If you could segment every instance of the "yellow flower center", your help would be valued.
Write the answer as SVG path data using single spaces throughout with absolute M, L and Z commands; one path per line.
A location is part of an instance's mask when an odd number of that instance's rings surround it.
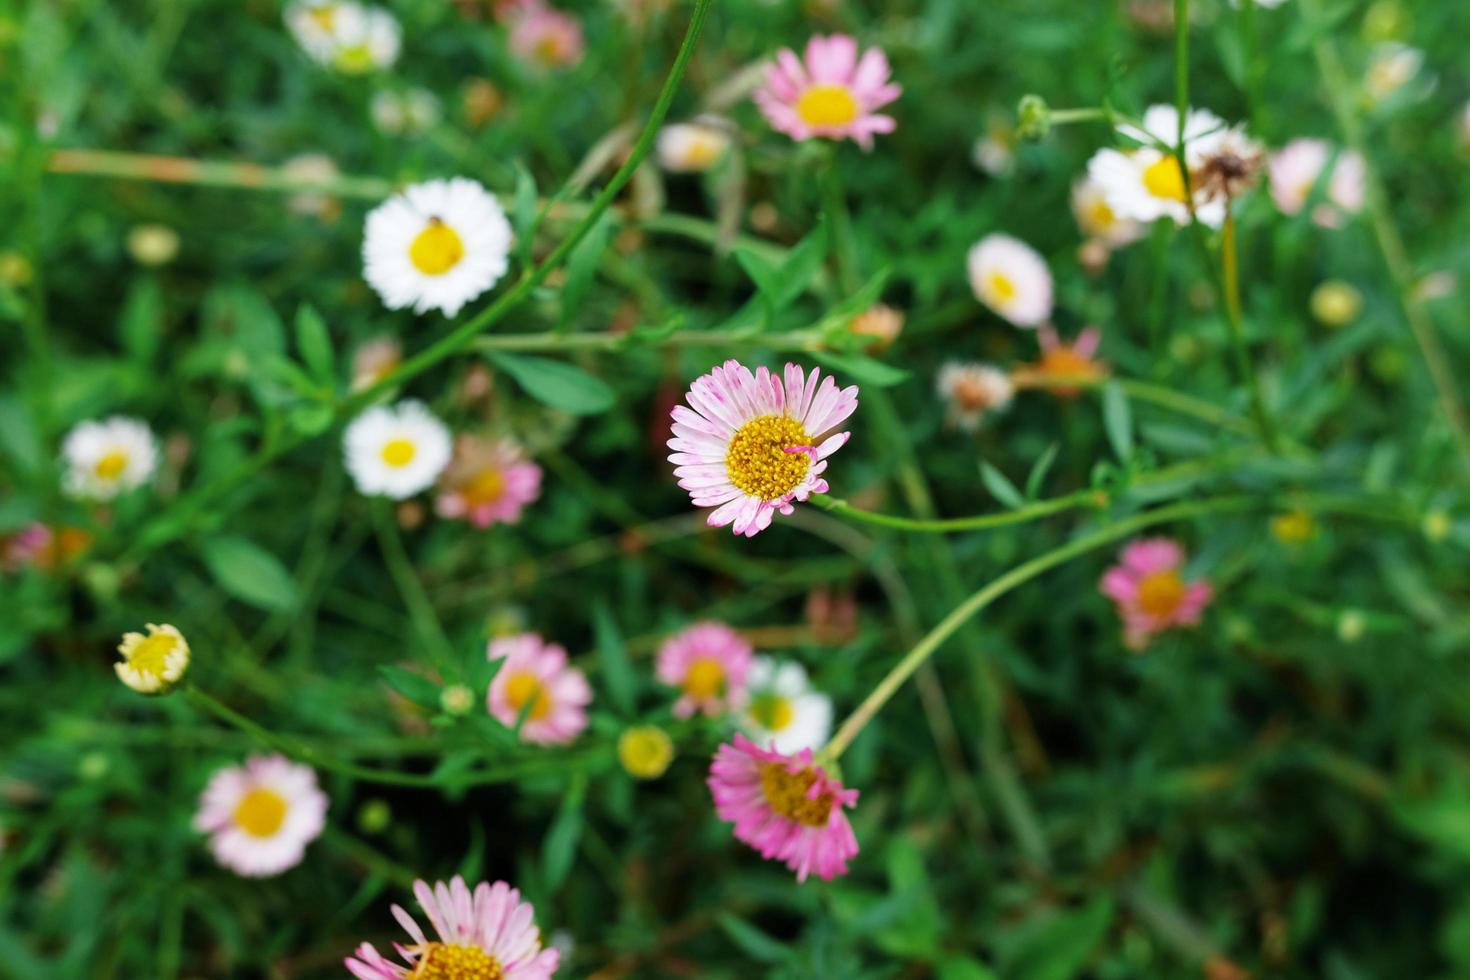
M 1271 526 L 1273 536 L 1279 541 L 1285 544 L 1297 544 L 1309 540 L 1315 532 L 1315 523 L 1311 515 L 1304 511 L 1299 510 L 1279 515 L 1273 519 Z
M 557 36 L 548 33 L 537 41 L 534 48 L 537 59 L 545 64 L 552 65 L 560 63 L 563 59 L 563 52 L 562 45 Z
M 309 15 L 316 23 L 320 30 L 329 34 L 334 31 L 337 10 L 335 4 L 327 4 L 313 8 L 309 11 Z
M 128 463 L 128 454 L 122 450 L 112 450 L 100 458 L 95 465 L 96 476 L 100 479 L 108 481 L 116 480 L 124 471 Z
M 831 793 L 824 793 L 812 800 L 806 795 L 819 776 L 811 767 L 791 774 L 784 764 L 772 762 L 762 765 L 760 770 L 762 790 L 767 802 L 776 813 L 790 821 L 808 826 L 818 827 L 827 825 L 834 799 Z
M 799 98 L 795 107 L 798 115 L 809 127 L 830 127 L 847 125 L 855 121 L 859 113 L 859 106 L 852 92 L 846 86 L 827 84 L 817 84 L 806 89 Z
M 423 230 L 418 233 L 409 248 L 409 256 L 413 266 L 425 275 L 436 276 L 445 274 L 457 265 L 464 256 L 463 242 L 456 231 L 437 217 L 431 217 Z
M 1142 178 L 1145 187 L 1153 197 L 1182 202 L 1186 202 L 1185 185 L 1183 172 L 1176 157 L 1172 155 L 1165 155 L 1145 169 Z
M 1017 296 L 1018 290 L 1013 280 L 1002 272 L 996 271 L 990 273 L 986 280 L 987 298 L 992 304 L 1003 305 L 1010 302 Z
M 160 632 L 149 635 L 138 644 L 127 658 L 127 665 L 139 672 L 163 680 L 167 659 L 177 646 L 177 639 L 170 633 Z
M 271 837 L 282 827 L 288 810 L 288 803 L 281 794 L 269 788 L 258 787 L 247 792 L 237 805 L 233 815 L 234 823 L 249 835 L 259 838 Z
M 361 73 L 367 71 L 375 66 L 375 58 L 370 47 L 363 42 L 339 47 L 335 54 L 335 64 L 338 69 L 347 73 Z
M 674 753 L 673 743 L 668 734 L 654 725 L 627 729 L 619 738 L 618 747 L 619 759 L 625 771 L 637 778 L 652 779 L 662 775 L 668 768 Z
M 812 440 L 798 421 L 786 416 L 767 415 L 755 418 L 741 426 L 730 442 L 725 461 L 728 475 L 732 483 L 743 492 L 764 500 L 779 499 L 799 485 L 809 469 L 810 459 L 805 452 L 787 452 L 787 448 L 810 446 Z
M 688 696 L 696 700 L 706 700 L 718 697 L 723 692 L 725 681 L 725 672 L 723 666 L 717 659 L 710 657 L 698 657 L 690 664 L 683 681 L 683 689 Z
M 534 701 L 526 718 L 531 721 L 537 721 L 549 714 L 552 706 L 551 700 L 539 678 L 531 671 L 520 671 L 509 678 L 505 690 L 505 696 L 507 701 L 519 717 L 527 703 Z
M 1089 357 L 1084 356 L 1068 345 L 1059 345 L 1044 352 L 1038 367 L 1041 373 L 1055 376 L 1088 378 L 1096 376 L 1101 373 Z
M 487 467 L 478 472 L 463 488 L 461 492 L 469 507 L 478 507 L 492 504 L 499 500 L 505 488 L 504 480 L 499 468 Z
M 1153 617 L 1166 618 L 1172 615 L 1177 609 L 1183 598 L 1185 587 L 1177 572 L 1170 570 L 1152 573 L 1144 577 L 1139 585 L 1138 603 L 1143 612 Z
M 495 958 L 477 946 L 429 942 L 417 948 L 421 954 L 408 980 L 501 980 L 504 976 L 503 967 Z
M 1098 231 L 1104 231 L 1112 227 L 1116 221 L 1116 215 L 1105 200 L 1097 200 L 1091 204 L 1087 211 L 1092 227 Z
M 380 454 L 384 463 L 391 467 L 400 468 L 409 464 L 416 454 L 416 448 L 413 442 L 405 438 L 397 438 L 389 441 L 383 445 Z
M 752 700 L 749 710 L 751 716 L 761 727 L 770 732 L 779 732 L 785 730 L 794 720 L 796 710 L 789 699 L 776 694 L 762 694 Z
M 724 144 L 720 139 L 704 134 L 699 134 L 690 138 L 685 148 L 684 165 L 692 169 L 705 169 L 714 164 L 722 154 Z

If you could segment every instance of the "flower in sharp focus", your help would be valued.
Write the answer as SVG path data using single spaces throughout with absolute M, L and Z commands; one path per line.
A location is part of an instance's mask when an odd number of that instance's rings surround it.
M 1045 260 L 1029 245 L 1009 235 L 994 233 L 984 237 L 971 248 L 967 257 L 967 274 L 973 292 L 980 301 L 998 315 L 1019 327 L 1033 327 L 1050 317 L 1053 307 L 1053 280 Z
M 365 495 L 401 500 L 429 488 L 451 459 L 451 438 L 448 428 L 419 401 L 407 400 L 392 406 L 375 406 L 364 411 L 349 424 L 344 434 L 345 463 L 358 490 Z
M 890 81 L 890 68 L 884 51 L 875 47 L 860 54 L 856 39 L 846 35 L 812 36 L 807 45 L 803 59 L 790 49 L 782 49 L 766 70 L 765 85 L 754 93 L 754 101 L 773 128 L 799 141 L 817 138 L 854 140 L 865 150 L 872 148 L 874 134 L 890 133 L 897 127 L 894 118 L 875 112 L 898 98 L 902 88 Z
M 1121 124 L 1118 133 L 1143 145 L 1129 151 L 1107 148 L 1098 151 L 1088 163 L 1088 176 L 1102 188 L 1108 205 L 1118 217 L 1147 223 L 1166 216 L 1181 225 L 1189 223 L 1191 198 L 1198 220 L 1215 228 L 1224 222 L 1226 202 L 1220 194 L 1204 195 L 1196 184 L 1196 172 L 1226 128 L 1222 119 L 1205 110 L 1190 109 L 1185 115 L 1185 160 L 1189 168 L 1189 184 L 1176 156 L 1157 147 L 1156 142 L 1172 148 L 1178 140 L 1178 114 L 1174 106 L 1156 105 L 1147 110 L 1140 126 Z
M 1040 360 L 1032 367 L 1035 373 L 1047 379 L 1077 379 L 1081 381 L 1091 381 L 1107 376 L 1107 366 L 1093 359 L 1101 340 L 1101 331 L 1095 326 L 1085 327 L 1072 342 L 1062 341 L 1054 329 L 1047 324 L 1037 331 L 1042 353 Z M 1081 392 L 1079 388 L 1068 386 L 1047 387 L 1051 394 L 1065 398 L 1074 397 Z
M 492 439 L 463 435 L 455 441 L 454 456 L 440 478 L 440 490 L 434 508 L 440 517 L 466 520 L 477 527 L 486 528 L 496 523 L 514 524 L 519 521 L 523 508 L 538 498 L 541 490 L 542 470 L 538 465 L 527 460 L 521 447 L 511 439 Z
M 592 691 L 581 671 L 569 665 L 566 650 L 561 646 L 547 643 L 535 633 L 524 633 L 495 639 L 488 644 L 487 655 L 490 661 L 503 661 L 488 690 L 487 705 L 489 713 L 507 727 L 514 727 L 524 714 L 520 735 L 523 741 L 544 745 L 570 743 L 587 725 L 586 705 L 592 701 Z
M 584 39 L 580 21 L 573 16 L 538 3 L 524 5 L 512 15 L 509 36 L 510 50 L 523 61 L 538 68 L 561 68 L 573 66 L 581 60 L 584 52 Z
M 664 730 L 656 726 L 639 726 L 626 729 L 620 735 L 617 746 L 619 760 L 625 771 L 635 778 L 647 780 L 656 779 L 666 772 L 674 757 L 675 752 L 672 739 Z
M 813 689 L 804 666 L 793 661 L 779 661 L 763 656 L 754 659 L 748 678 L 748 689 L 737 711 L 738 726 L 757 744 L 788 755 L 805 750 L 816 750 L 825 744 L 830 735 L 833 713 L 832 699 Z
M 1324 140 L 1299 137 L 1271 156 L 1269 167 L 1269 180 L 1272 199 L 1284 214 L 1295 215 L 1304 208 L 1330 163 L 1331 169 L 1317 206 L 1312 213 L 1312 220 L 1321 227 L 1340 228 L 1346 215 L 1355 214 L 1363 208 L 1365 194 L 1365 165 L 1362 157 L 1354 151 L 1344 150 L 1333 159 L 1334 148 Z
M 1080 229 L 1089 240 L 1099 241 L 1112 250 L 1135 242 L 1143 235 L 1144 229 L 1136 220 L 1119 217 L 1108 204 L 1106 190 L 1100 183 L 1090 177 L 1084 177 L 1073 184 L 1071 196 L 1071 206 Z
M 660 168 L 671 173 L 697 173 L 707 171 L 721 162 L 729 151 L 732 141 L 728 132 L 717 126 L 696 121 L 688 123 L 678 123 L 665 126 L 659 132 L 656 149 Z
M 1213 597 L 1213 589 L 1206 580 L 1187 582 L 1180 576 L 1186 554 L 1177 542 L 1163 537 L 1134 540 L 1121 553 L 1119 564 L 1108 569 L 1100 581 L 1100 591 L 1114 602 L 1124 625 L 1124 641 L 1131 650 L 1143 650 L 1157 633 L 1173 628 L 1197 625 L 1205 608 Z
M 391 310 L 412 306 L 417 314 L 436 308 L 454 317 L 465 304 L 493 287 L 506 271 L 513 233 L 499 201 L 477 182 L 463 177 L 411 185 L 373 210 L 366 219 L 363 253 L 365 278 Z
M 132 690 L 147 694 L 165 694 L 186 672 L 190 659 L 190 647 L 180 631 L 171 625 L 159 625 L 146 623 L 147 635 L 136 632 L 125 633 L 117 649 L 123 660 L 114 664 L 115 671 L 119 679 Z
M 246 877 L 263 877 L 278 874 L 301 862 L 307 845 L 323 831 L 328 800 L 319 787 L 312 768 L 295 763 L 279 755 L 249 757 L 242 766 L 225 768 L 214 773 L 202 794 L 193 825 L 195 830 L 210 835 L 209 846 L 219 864 Z
M 977 431 L 986 413 L 1002 411 L 1008 406 L 1014 394 L 1014 385 L 1009 375 L 1004 370 L 989 364 L 956 362 L 950 361 L 942 367 L 936 380 L 936 389 L 947 405 L 946 421 L 966 432 Z
M 864 349 L 870 353 L 880 353 L 888 348 L 902 332 L 905 319 L 904 312 L 884 304 L 876 304 L 851 319 L 849 326 L 850 332 L 860 337 L 870 338 Z
M 746 677 L 752 661 L 752 646 L 729 626 L 715 621 L 693 624 L 666 640 L 657 654 L 656 675 L 660 682 L 679 689 L 682 693 L 673 708 L 676 716 L 686 718 L 698 711 L 711 716 L 721 713 L 744 696 Z
M 776 512 L 791 514 L 794 502 L 829 489 L 823 477 L 828 458 L 847 442 L 850 432 L 829 433 L 857 410 L 858 386 L 839 388 L 830 376 L 819 380 L 819 372 L 788 363 L 781 378 L 762 366 L 754 374 L 738 361 L 729 360 L 694 381 L 685 397 L 689 406 L 677 405 L 671 410 L 673 438 L 668 442 L 679 483 L 697 507 L 715 507 L 707 521 L 710 526 L 733 525 L 732 532 L 750 537 L 769 527 Z
M 344 961 L 347 969 L 358 980 L 550 980 L 559 965 L 560 955 L 556 949 L 543 949 L 532 905 L 522 900 L 519 892 L 504 882 L 480 882 L 472 892 L 458 875 L 450 883 L 414 881 L 414 893 L 437 938 L 431 939 L 406 910 L 395 904 L 392 913 L 413 941 L 393 944 L 404 965 L 387 960 L 371 943 L 363 943 Z
M 810 748 L 791 754 L 762 749 L 739 733 L 731 743 L 722 744 L 714 755 L 707 780 L 719 818 L 734 825 L 734 836 L 760 853 L 765 859 L 783 861 L 803 882 L 812 872 L 825 881 L 847 873 L 847 861 L 858 853 L 858 844 L 844 810 L 856 805 L 859 791 L 844 789 L 843 784 L 815 762 Z
M 83 499 L 108 500 L 144 484 L 153 476 L 158 460 L 158 447 L 152 432 L 145 423 L 133 417 L 113 416 L 100 421 L 85 421 L 73 428 L 63 441 L 62 454 L 65 470 L 62 487 L 69 496 Z

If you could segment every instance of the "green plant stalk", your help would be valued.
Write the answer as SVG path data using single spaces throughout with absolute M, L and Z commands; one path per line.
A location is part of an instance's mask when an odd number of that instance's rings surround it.
M 474 349 L 485 351 L 536 352 L 581 350 L 590 351 L 606 351 L 643 346 L 637 338 L 627 333 L 599 332 L 560 334 L 550 331 L 518 334 L 497 334 L 475 338 Z M 736 346 L 754 346 L 775 350 L 810 351 L 823 347 L 820 334 L 812 330 L 770 333 L 761 333 L 743 330 L 676 331 L 646 346 L 665 347 L 703 347 L 726 348 Z
M 1367 145 L 1364 128 L 1352 99 L 1357 88 L 1349 81 L 1330 31 L 1314 28 L 1314 56 L 1330 107 L 1346 144 L 1363 158 L 1367 210 L 1377 243 L 1394 286 L 1406 322 L 1415 341 L 1466 469 L 1470 471 L 1470 420 L 1458 390 L 1453 371 L 1422 300 L 1416 295 L 1412 264 L 1389 204 L 1386 189 Z M 1320 0 L 1302 0 L 1301 9 L 1310 27 L 1323 22 Z
M 421 643 L 430 648 L 430 653 L 447 679 L 458 677 L 457 660 L 453 644 L 446 633 L 407 553 L 395 522 L 392 507 L 385 501 L 373 501 L 372 517 L 380 547 L 389 571 L 403 599 Z
M 1236 240 L 1236 223 L 1231 208 L 1231 202 L 1227 201 L 1226 215 L 1222 229 L 1221 248 L 1221 276 L 1218 283 L 1225 307 L 1227 323 L 1237 370 L 1247 384 L 1252 414 L 1266 447 L 1273 453 L 1280 452 L 1279 438 L 1265 404 L 1258 377 L 1247 351 L 1240 297 Z

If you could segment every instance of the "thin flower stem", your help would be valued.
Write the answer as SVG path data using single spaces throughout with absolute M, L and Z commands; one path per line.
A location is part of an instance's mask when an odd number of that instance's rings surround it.
M 1312 28 L 1314 54 L 1324 91 L 1347 146 L 1359 154 L 1363 161 L 1367 210 L 1379 248 L 1395 288 L 1406 321 L 1423 360 L 1466 469 L 1470 471 L 1470 422 L 1451 367 L 1422 299 L 1415 292 L 1413 267 L 1391 209 L 1383 181 L 1368 148 L 1363 124 L 1355 103 L 1356 87 L 1349 82 L 1331 32 L 1320 28 L 1324 21 L 1320 0 L 1302 0 L 1303 17 Z
M 1221 261 L 1222 273 L 1219 286 L 1223 299 L 1232 347 L 1238 371 L 1247 384 L 1252 414 L 1265 444 L 1273 453 L 1279 451 L 1279 439 L 1265 404 L 1258 377 L 1247 350 L 1239 291 L 1235 217 L 1228 201 L 1221 239 Z
M 1085 108 L 1061 109 L 1050 110 L 1046 117 L 1052 126 L 1066 125 L 1071 123 L 1086 122 L 1112 119 L 1112 115 L 1107 109 L 1100 107 L 1089 107 Z
M 552 331 L 520 334 L 498 334 L 476 338 L 472 346 L 477 350 L 516 351 L 614 350 L 644 345 L 636 335 L 625 332 L 599 332 L 559 334 Z M 743 330 L 677 330 L 667 336 L 648 341 L 646 346 L 665 347 L 714 347 L 723 348 L 746 345 L 778 350 L 810 351 L 822 347 L 820 333 L 810 330 L 779 333 L 764 333 Z
M 372 516 L 380 547 L 389 571 L 403 599 L 420 640 L 429 647 L 441 670 L 453 670 L 457 660 L 453 644 L 447 635 L 408 555 L 398 530 L 391 505 L 384 501 L 373 501 Z
M 845 500 L 817 494 L 809 498 L 809 502 L 832 513 L 847 516 L 867 524 L 907 531 L 941 533 L 972 531 L 1024 523 L 1080 506 L 1101 506 L 1107 503 L 1108 495 L 1103 491 L 1088 490 L 1038 502 L 1010 511 L 959 518 L 926 520 L 871 512 L 854 507 Z
M 829 153 L 822 173 L 823 210 L 829 222 L 829 234 L 840 287 L 845 293 L 850 294 L 857 291 L 860 281 L 846 196 L 837 162 L 835 149 L 829 148 Z
M 192 158 L 85 149 L 59 149 L 51 152 L 46 165 L 47 171 L 57 174 L 95 176 L 273 192 L 326 194 L 336 197 L 379 200 L 393 193 L 393 182 L 377 177 L 338 175 L 325 178 L 299 175 L 286 168 L 275 168 L 247 162 L 201 160 Z

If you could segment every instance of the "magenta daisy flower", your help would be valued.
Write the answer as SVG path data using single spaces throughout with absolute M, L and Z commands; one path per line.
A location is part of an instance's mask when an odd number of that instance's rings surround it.
M 504 660 L 489 688 L 487 702 L 488 712 L 507 727 L 514 727 L 524 711 L 525 719 L 520 731 L 522 740 L 537 744 L 563 744 L 571 742 L 588 724 L 586 705 L 592 701 L 592 691 L 583 673 L 569 664 L 566 650 L 561 646 L 547 643 L 537 634 L 527 633 L 491 640 L 486 654 L 491 661 Z
M 815 763 L 810 748 L 793 755 L 762 749 L 739 733 L 731 743 L 721 744 L 713 759 L 707 781 L 720 819 L 734 824 L 735 837 L 760 852 L 765 859 L 784 861 L 801 882 L 812 872 L 825 881 L 847 873 L 847 861 L 858 853 L 859 847 L 843 808 L 855 806 L 859 792 L 847 789 Z
M 512 524 L 519 521 L 523 508 L 540 496 L 542 469 L 534 463 L 527 461 L 519 445 L 508 439 L 494 440 L 465 435 L 456 440 L 453 458 L 440 478 L 440 493 L 436 501 L 436 512 L 443 517 L 466 520 L 480 529 L 496 523 Z
M 778 52 L 775 62 L 766 68 L 766 85 L 754 93 L 753 99 L 772 127 L 801 142 L 816 137 L 838 140 L 850 137 L 865 150 L 871 149 L 874 134 L 893 132 L 897 124 L 892 117 L 874 112 L 900 97 L 901 87 L 890 82 L 890 66 L 882 49 L 870 48 L 860 56 L 857 41 L 848 35 L 813 36 L 807 44 L 804 61 L 788 48 Z
M 395 903 L 391 912 L 413 940 L 411 944 L 393 944 L 406 966 L 388 960 L 367 942 L 343 961 L 349 972 L 359 980 L 419 980 L 459 978 L 481 980 L 549 980 L 559 965 L 560 953 L 554 949 L 542 949 L 540 933 L 534 922 L 534 906 L 521 900 L 519 892 L 503 881 L 478 883 L 472 894 L 461 876 L 456 876 L 450 883 L 436 882 L 432 888 L 424 880 L 414 882 L 414 894 L 438 937 L 431 941 L 409 913 Z
M 294 763 L 279 755 L 249 757 L 242 766 L 222 768 L 212 776 L 201 797 L 193 825 L 196 830 L 210 835 L 209 846 L 219 864 L 241 875 L 253 877 L 273 876 L 301 862 L 307 845 L 324 830 L 328 799 L 318 786 L 315 773 L 310 767 Z
M 711 716 L 722 713 L 743 694 L 753 655 L 752 646 L 729 626 L 716 622 L 704 622 L 693 625 L 669 638 L 658 651 L 656 670 L 658 680 L 683 691 L 673 708 L 677 717 L 686 718 L 698 711 Z
M 761 366 L 754 374 L 736 360 L 730 360 L 694 381 L 686 397 L 688 404 L 672 408 L 672 438 L 668 442 L 680 487 L 688 490 L 695 506 L 716 508 L 708 517 L 709 526 L 733 525 L 734 533 L 751 537 L 768 527 L 777 511 L 788 516 L 794 509 L 792 501 L 805 501 L 812 493 L 826 493 L 829 485 L 822 477 L 828 457 L 848 441 L 849 431 L 827 435 L 857 408 L 857 385 L 839 389 L 830 376 L 820 381 L 818 368 L 807 375 L 801 367 L 788 363 L 782 379 Z
M 1205 608 L 1214 596 L 1212 586 L 1206 581 L 1184 582 L 1180 573 L 1185 561 L 1184 551 L 1177 542 L 1163 537 L 1132 541 L 1121 553 L 1119 564 L 1108 569 L 1100 583 L 1100 591 L 1114 602 L 1123 621 L 1125 643 L 1133 650 L 1143 650 L 1156 634 L 1172 628 L 1197 625 Z

